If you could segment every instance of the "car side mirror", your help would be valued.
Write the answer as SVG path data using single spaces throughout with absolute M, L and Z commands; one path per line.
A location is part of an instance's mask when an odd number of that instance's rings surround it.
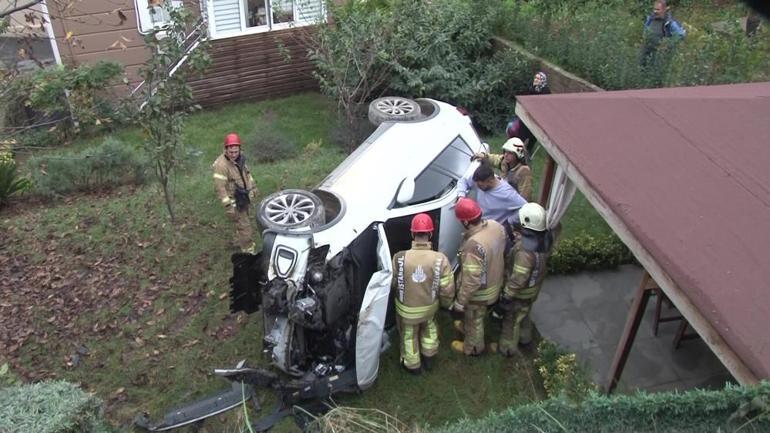
M 415 182 L 414 178 L 410 177 L 405 177 L 402 181 L 399 187 L 398 192 L 396 198 L 396 202 L 400 204 L 405 204 L 409 202 L 413 198 L 415 190 Z

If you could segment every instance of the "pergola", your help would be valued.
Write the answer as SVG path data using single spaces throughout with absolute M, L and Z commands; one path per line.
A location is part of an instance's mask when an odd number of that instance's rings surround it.
M 515 110 L 548 153 L 540 202 L 558 207 L 560 199 L 569 203 L 562 190 L 574 183 L 632 252 L 656 284 L 663 291 L 740 384 L 750 384 L 770 376 L 770 184 L 770 83 L 745 84 L 590 93 L 521 96 Z M 608 392 L 616 387 L 650 295 L 642 282 L 633 303 L 609 374 Z

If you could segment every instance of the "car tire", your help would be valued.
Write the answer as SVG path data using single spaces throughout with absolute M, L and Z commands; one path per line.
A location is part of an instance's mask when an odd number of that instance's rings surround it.
M 286 189 L 271 194 L 261 201 L 257 214 L 257 222 L 264 229 L 270 229 L 281 230 L 308 227 L 312 229 L 325 224 L 325 212 L 322 200 L 314 193 L 298 189 Z
M 369 104 L 368 113 L 368 118 L 371 123 L 375 125 L 379 125 L 384 122 L 391 121 L 408 121 L 417 119 L 421 117 L 421 110 L 416 101 L 407 98 L 392 96 L 389 96 L 376 99 Z

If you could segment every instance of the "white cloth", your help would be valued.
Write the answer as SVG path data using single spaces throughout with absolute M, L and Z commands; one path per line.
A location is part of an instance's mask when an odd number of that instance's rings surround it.
M 558 224 L 568 208 L 573 198 L 576 191 L 576 186 L 567 176 L 566 172 L 560 164 L 556 169 L 546 212 L 547 218 L 547 229 L 553 229 Z

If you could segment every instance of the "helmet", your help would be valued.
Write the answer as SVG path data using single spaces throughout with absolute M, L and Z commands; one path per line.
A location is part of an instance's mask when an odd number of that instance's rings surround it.
M 236 133 L 230 133 L 225 136 L 224 143 L 225 148 L 226 147 L 231 146 L 241 146 L 240 136 Z
M 434 227 L 432 219 L 429 215 L 424 213 L 421 213 L 414 216 L 411 223 L 411 233 L 431 233 L 434 231 Z
M 519 211 L 519 217 L 522 227 L 536 231 L 546 231 L 546 211 L 539 203 L 530 202 L 522 206 Z
M 524 159 L 525 155 L 525 146 L 522 140 L 517 137 L 513 137 L 508 140 L 503 144 L 502 149 L 507 152 L 510 152 L 514 154 L 520 159 Z
M 459 199 L 455 207 L 455 214 L 458 220 L 465 222 L 473 220 L 480 217 L 482 213 L 481 209 L 477 203 L 477 202 L 472 199 L 463 197 Z

